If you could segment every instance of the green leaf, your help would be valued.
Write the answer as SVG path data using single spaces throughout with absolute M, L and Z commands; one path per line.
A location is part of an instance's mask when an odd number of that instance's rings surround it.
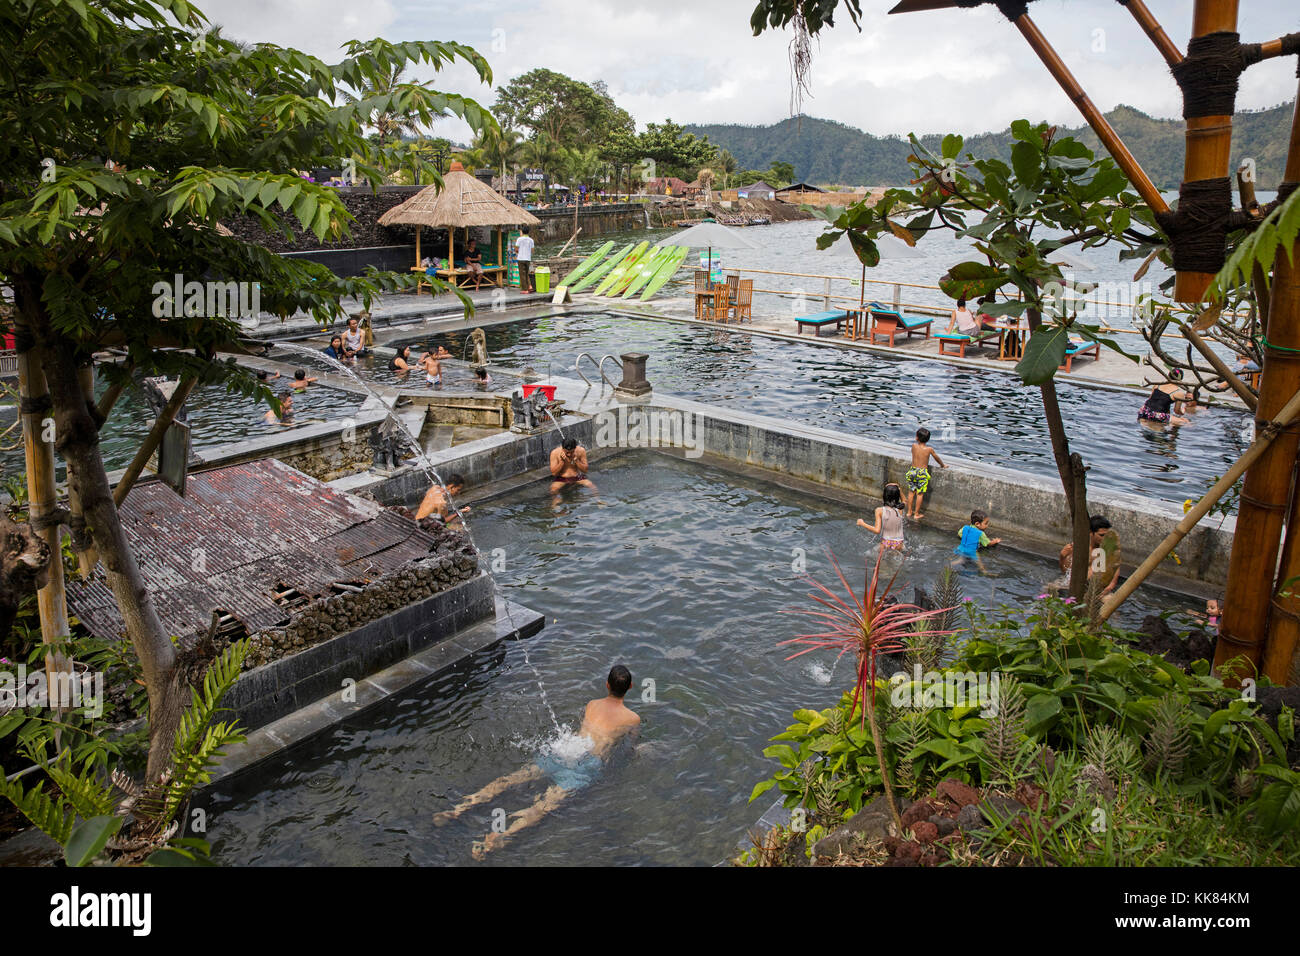
M 63 850 L 66 864 L 71 867 L 85 866 L 101 852 L 109 839 L 118 832 L 124 821 L 124 817 L 113 815 L 108 816 L 98 816 L 82 822 L 75 827 Z
M 777 782 L 773 779 L 768 779 L 757 784 L 753 789 L 749 801 L 752 802 L 764 793 L 771 789 Z
M 1017 178 L 1022 185 L 1036 185 L 1041 177 L 1040 157 L 1042 153 L 1029 142 L 1020 141 L 1014 144 L 1011 153 L 1012 165 Z
M 940 278 L 939 285 L 946 295 L 954 299 L 965 299 L 972 301 L 996 290 L 1007 281 L 1006 275 L 1000 270 L 987 264 L 974 261 L 966 261 L 951 267 L 946 275 Z
M 851 245 L 860 262 L 870 269 L 878 265 L 880 258 L 879 252 L 874 241 L 865 235 L 851 230 L 848 234 Z
M 1026 706 L 1026 729 L 1029 734 L 1036 736 L 1046 730 L 1061 712 L 1062 708 L 1061 699 L 1052 693 L 1038 693 L 1028 698 Z
M 1031 335 L 1022 357 L 1015 367 L 1024 385 L 1042 385 L 1051 380 L 1064 360 L 1069 340 L 1068 330 L 1060 326 L 1042 327 Z

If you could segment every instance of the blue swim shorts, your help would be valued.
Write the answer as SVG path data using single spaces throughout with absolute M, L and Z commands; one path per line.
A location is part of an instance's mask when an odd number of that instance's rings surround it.
M 555 784 L 566 791 L 574 791 L 582 789 L 594 781 L 601 770 L 602 762 L 595 754 L 587 753 L 570 762 L 559 756 L 550 753 L 538 754 L 536 764 L 543 772 L 551 777 Z

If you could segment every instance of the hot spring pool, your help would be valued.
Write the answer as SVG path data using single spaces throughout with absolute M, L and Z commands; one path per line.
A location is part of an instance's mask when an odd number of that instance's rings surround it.
M 226 390 L 222 385 L 196 386 L 187 403 L 192 448 L 203 449 L 265 435 L 273 429 L 262 421 L 268 406 Z M 155 413 L 137 388 L 128 388 L 118 400 L 100 433 L 102 454 L 106 470 L 125 468 L 152 427 Z M 276 433 L 292 433 L 292 428 L 316 422 L 336 420 L 355 415 L 363 402 L 360 396 L 319 385 L 294 393 L 294 426 L 274 426 Z M 0 472 L 16 475 L 26 474 L 22 446 L 12 451 L 0 453 Z M 268 383 L 274 393 L 289 387 L 289 379 L 283 376 Z M 101 394 L 105 386 L 103 378 L 98 376 L 95 394 Z M 0 423 L 12 420 L 13 412 L 6 418 L 0 411 Z M 61 475 L 64 467 L 60 459 L 58 469 Z
M 941 362 L 895 358 L 875 352 L 799 343 L 741 331 L 588 312 L 485 326 L 490 362 L 501 367 L 575 378 L 574 363 L 584 350 L 597 357 L 631 351 L 648 352 L 647 379 L 662 392 L 725 407 L 782 418 L 906 446 L 921 425 L 930 429 L 937 453 L 972 459 L 1059 480 L 1037 389 L 1023 386 L 1011 371 L 966 368 Z M 1251 434 L 1248 413 L 1218 409 L 1198 413 L 1192 424 L 1172 431 L 1154 430 L 1136 421 L 1143 398 L 1137 394 L 1073 385 L 1065 374 L 1058 376 L 1060 402 L 1073 450 L 1080 451 L 1090 468 L 1089 487 L 1113 489 L 1175 502 L 1201 497 L 1247 448 Z M 461 354 L 466 333 L 454 332 L 416 338 L 395 338 L 387 345 L 444 346 L 454 355 Z M 584 362 L 583 371 L 594 382 L 600 382 L 592 365 Z
M 265 865 L 435 865 L 471 863 L 471 843 L 488 832 L 492 809 L 523 810 L 546 788 L 542 781 L 505 794 L 442 828 L 431 817 L 490 781 L 529 763 L 540 745 L 557 737 L 539 685 L 564 726 L 576 729 L 585 701 L 603 694 L 603 680 L 613 662 L 626 663 L 634 677 L 628 702 L 645 720 L 638 745 L 620 752 L 593 783 L 486 860 L 484 865 L 708 865 L 726 857 L 767 805 L 746 800 L 754 784 L 776 766 L 760 753 L 797 707 L 827 707 L 849 686 L 852 664 L 810 654 L 791 662 L 777 644 L 807 627 L 783 610 L 807 605 L 808 584 L 792 568 L 802 553 L 814 578 L 828 579 L 827 547 L 858 580 L 872 537 L 853 526 L 860 511 L 706 465 L 639 450 L 601 462 L 592 474 L 599 496 L 575 489 L 555 508 L 542 481 L 476 504 L 470 528 L 508 598 L 547 614 L 547 627 L 531 640 L 500 645 L 275 761 L 273 771 L 235 782 L 233 792 L 211 795 L 208 833 L 218 862 Z M 965 595 L 983 604 L 1024 604 L 1056 573 L 1048 562 L 1002 548 L 985 559 L 991 576 L 963 575 Z M 956 535 L 926 530 L 910 536 L 913 551 L 899 579 L 929 585 L 951 555 Z M 1130 625 L 1154 607 L 1190 606 L 1192 601 L 1144 587 L 1118 616 Z M 1011 538 L 1002 516 L 994 515 L 993 534 Z M 653 680 L 655 703 L 640 700 Z

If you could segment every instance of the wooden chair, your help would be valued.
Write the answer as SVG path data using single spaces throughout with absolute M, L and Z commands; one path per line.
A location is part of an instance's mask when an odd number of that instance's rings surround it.
M 728 316 L 729 307 L 727 287 L 723 284 L 719 284 L 713 287 L 711 297 L 706 299 L 707 304 L 705 318 L 711 321 L 725 322 Z
M 730 303 L 730 309 L 737 322 L 741 323 L 748 317 L 752 324 L 752 300 L 754 280 L 744 280 L 739 281 L 735 298 Z
M 709 304 L 712 293 L 712 287 L 709 280 L 709 272 L 705 270 L 696 270 L 694 274 L 695 280 L 694 294 L 695 308 L 695 319 L 701 319 Z
M 738 274 L 728 274 L 726 277 L 726 285 L 728 292 L 728 303 L 733 306 L 737 303 L 739 280 Z

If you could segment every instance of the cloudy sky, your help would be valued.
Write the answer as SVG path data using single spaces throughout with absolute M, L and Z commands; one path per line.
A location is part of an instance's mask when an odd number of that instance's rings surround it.
M 789 32 L 768 32 L 754 38 L 748 24 L 754 3 L 742 0 L 459 0 L 197 0 L 206 15 L 239 39 L 289 45 L 335 62 L 346 39 L 364 38 L 457 40 L 475 47 L 489 59 L 497 86 L 533 68 L 546 67 L 588 82 L 604 79 L 617 102 L 632 113 L 640 128 L 653 121 L 771 123 L 790 116 Z M 1076 109 L 1058 89 L 1013 26 L 992 8 L 886 16 L 894 0 L 861 0 L 866 11 L 859 32 L 844 14 L 816 45 L 807 114 L 839 121 L 879 134 L 949 132 L 971 133 L 1003 128 L 1016 118 L 1081 123 Z M 1029 12 L 1092 97 L 1105 110 L 1123 102 L 1162 118 L 1180 115 L 1178 92 L 1152 45 L 1116 0 L 1037 0 Z M 1267 108 L 1294 98 L 1297 86 L 1293 58 L 1256 65 L 1243 78 L 1238 104 L 1243 109 Z M 1263 41 L 1300 28 L 1296 0 L 1250 0 L 1242 5 L 1240 28 L 1244 40 Z M 1193 0 L 1148 0 L 1148 5 L 1180 47 L 1186 47 Z M 459 66 L 438 75 L 435 86 L 491 103 L 496 93 Z M 460 121 L 447 121 L 436 132 L 457 141 L 469 138 Z

